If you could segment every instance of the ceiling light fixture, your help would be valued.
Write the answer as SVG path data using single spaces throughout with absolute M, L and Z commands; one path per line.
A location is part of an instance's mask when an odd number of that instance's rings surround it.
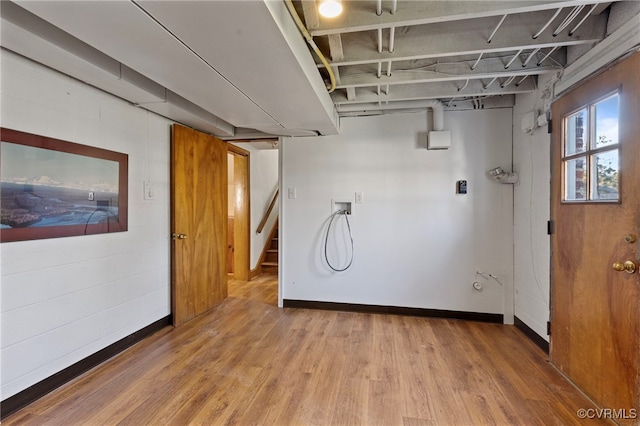
M 322 0 L 318 8 L 320 14 L 324 17 L 329 18 L 333 18 L 341 14 L 343 8 L 341 0 Z

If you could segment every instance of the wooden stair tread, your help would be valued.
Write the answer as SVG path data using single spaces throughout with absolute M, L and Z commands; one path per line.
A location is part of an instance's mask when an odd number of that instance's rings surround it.
M 279 266 L 278 261 L 279 250 L 278 231 L 278 222 L 276 222 L 268 238 L 265 242 L 265 246 L 261 255 L 260 270 L 261 273 L 270 274 L 277 274 Z

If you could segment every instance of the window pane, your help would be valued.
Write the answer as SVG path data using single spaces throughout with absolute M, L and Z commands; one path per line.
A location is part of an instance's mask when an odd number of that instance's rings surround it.
M 564 150 L 564 155 L 571 155 L 583 152 L 587 149 L 585 142 L 587 135 L 586 128 L 587 130 L 587 109 L 585 108 L 567 117 L 566 120 L 566 130 Z
M 618 150 L 614 150 L 602 152 L 592 156 L 592 167 L 594 171 L 592 185 L 592 199 L 597 200 L 619 200 L 618 185 L 619 172 Z
M 565 200 L 586 200 L 586 168 L 587 164 L 586 157 L 580 157 L 565 162 Z
M 595 148 L 618 143 L 618 95 L 616 94 L 599 102 L 594 106 L 595 122 Z
M 567 117 L 566 119 L 565 152 L 565 156 L 567 156 L 586 151 L 585 140 L 587 136 L 587 109 L 585 108 L 576 113 Z

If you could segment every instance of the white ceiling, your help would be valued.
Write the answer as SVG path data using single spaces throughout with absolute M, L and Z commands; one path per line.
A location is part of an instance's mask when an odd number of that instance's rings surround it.
M 437 99 L 447 102 L 467 102 L 480 106 L 492 97 L 533 91 L 537 74 L 556 72 L 566 64 L 566 46 L 591 45 L 604 39 L 608 14 L 603 12 L 611 2 L 597 3 L 590 1 L 409 1 L 343 0 L 344 13 L 335 19 L 320 18 L 313 0 L 302 0 L 302 11 L 310 32 L 318 44 L 323 44 L 339 81 L 332 98 L 340 113 L 385 110 L 394 105 L 419 106 L 424 99 Z
M 423 108 L 436 98 L 451 106 L 487 107 L 513 104 L 513 94 L 534 90 L 537 75 L 559 71 L 566 63 L 566 46 L 591 45 L 605 38 L 608 3 L 578 0 L 556 1 L 409 1 L 343 0 L 344 13 L 333 21 L 317 16 L 315 0 L 298 0 L 294 2 L 315 41 L 327 57 L 338 79 L 335 92 L 327 94 L 328 73 L 309 51 L 282 0 L 190 1 L 131 0 L 125 1 L 28 1 L 2 2 L 2 46 L 170 118 L 226 138 L 247 138 L 252 136 L 337 134 L 340 115 L 383 113 L 390 110 Z

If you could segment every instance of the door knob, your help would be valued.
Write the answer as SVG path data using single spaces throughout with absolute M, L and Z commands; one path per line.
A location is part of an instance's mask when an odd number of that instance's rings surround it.
M 173 233 L 172 236 L 173 239 L 186 239 L 187 237 L 187 235 L 179 233 Z
M 630 274 L 632 274 L 636 271 L 637 267 L 635 263 L 632 261 L 625 261 L 624 263 L 622 262 L 615 262 L 613 265 L 613 269 L 617 271 L 624 271 Z

